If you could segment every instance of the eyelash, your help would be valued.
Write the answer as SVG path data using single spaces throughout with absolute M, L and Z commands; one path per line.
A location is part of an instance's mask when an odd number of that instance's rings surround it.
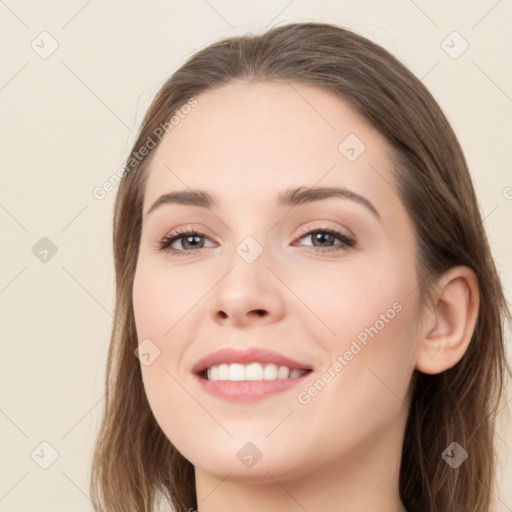
M 301 239 L 307 236 L 319 233 L 325 233 L 333 236 L 343 242 L 334 248 L 316 248 L 313 246 L 308 247 L 315 252 L 322 253 L 344 251 L 356 246 L 355 240 L 336 230 L 329 228 L 319 228 L 307 231 L 297 238 Z M 198 235 L 201 237 L 206 237 L 206 234 L 196 230 L 186 229 L 182 229 L 165 236 L 158 244 L 159 251 L 164 251 L 181 255 L 195 252 L 201 248 L 189 250 L 178 250 L 169 248 L 172 243 L 177 240 L 186 236 Z

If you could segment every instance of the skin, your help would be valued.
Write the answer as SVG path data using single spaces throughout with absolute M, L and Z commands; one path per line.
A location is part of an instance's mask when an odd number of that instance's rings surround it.
M 139 342 L 149 337 L 161 353 L 150 365 L 141 365 L 145 391 L 156 419 L 166 436 L 195 467 L 199 512 L 248 511 L 403 511 L 398 491 L 400 456 L 415 368 L 433 374 L 453 366 L 465 352 L 476 318 L 478 298 L 475 276 L 463 266 L 452 269 L 439 280 L 432 307 L 421 307 L 417 285 L 414 227 L 394 185 L 386 140 L 343 101 L 318 87 L 273 82 L 253 84 L 233 83 L 197 96 L 198 105 L 167 134 L 151 156 L 144 198 L 142 235 L 133 291 L 134 311 Z M 309 364 L 315 369 L 302 384 L 287 391 L 252 403 L 232 403 L 205 393 L 190 370 L 204 356 L 223 347 L 264 347 Z M 366 207 L 348 198 L 331 198 L 283 209 L 275 205 L 278 192 L 294 186 L 342 186 L 365 197 L 379 211 L 380 220 Z M 351 346 L 352 341 L 397 303 L 402 307 L 366 345 L 306 404 L 298 402 L 298 392 L 307 391 Z M 148 215 L 147 210 L 161 194 L 190 188 L 208 190 L 219 202 L 211 209 L 175 204 L 161 206 Z M 188 226 L 206 234 L 194 252 L 182 237 L 172 244 L 178 254 L 158 250 L 158 243 L 171 232 Z M 316 244 L 308 231 L 329 227 L 356 239 L 356 246 L 323 253 L 322 248 L 340 248 L 341 241 L 335 238 Z M 354 162 L 349 160 L 337 147 L 349 134 L 356 134 L 367 148 Z M 247 263 L 235 250 L 248 235 L 254 238 L 264 251 L 253 263 Z M 261 459 L 249 469 L 236 454 L 249 441 L 262 453 Z

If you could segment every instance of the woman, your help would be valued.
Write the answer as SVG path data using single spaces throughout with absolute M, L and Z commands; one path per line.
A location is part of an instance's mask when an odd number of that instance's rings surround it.
M 163 499 L 179 511 L 278 510 L 339 511 L 490 511 L 494 470 L 494 425 L 507 368 L 502 330 L 510 315 L 490 251 L 469 172 L 457 138 L 434 99 L 419 80 L 383 48 L 346 29 L 323 23 L 294 23 L 275 28 L 262 35 L 228 38 L 197 52 L 163 85 L 145 116 L 118 191 L 114 221 L 116 309 L 107 369 L 106 402 L 92 467 L 91 494 L 97 511 L 151 511 Z

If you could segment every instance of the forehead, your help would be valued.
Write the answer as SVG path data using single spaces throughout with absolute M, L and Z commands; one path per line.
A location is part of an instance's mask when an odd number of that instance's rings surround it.
M 145 208 L 162 193 L 187 188 L 209 189 L 220 198 L 237 195 L 242 203 L 246 194 L 250 194 L 252 199 L 260 193 L 263 197 L 273 196 L 293 184 L 308 185 L 334 185 L 343 186 L 373 197 L 375 202 L 391 200 L 395 190 L 385 190 L 383 179 L 392 182 L 387 142 L 382 135 L 343 100 L 326 90 L 308 85 L 283 82 L 236 82 L 203 93 L 196 97 L 197 103 L 163 138 L 151 160 L 145 195 Z

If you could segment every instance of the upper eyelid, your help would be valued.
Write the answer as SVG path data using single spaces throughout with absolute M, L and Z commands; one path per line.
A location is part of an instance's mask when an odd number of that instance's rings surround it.
M 344 227 L 342 228 L 326 224 L 323 225 L 314 227 L 308 225 L 300 230 L 296 237 L 302 237 L 316 231 L 329 230 L 337 231 L 337 232 L 348 237 L 355 238 L 351 231 Z M 207 229 L 200 228 L 196 228 L 190 225 L 184 226 L 186 227 L 177 228 L 165 234 L 163 238 L 185 236 L 189 234 L 198 234 L 205 237 L 212 238 Z
M 355 235 L 349 229 L 344 226 L 343 227 L 335 226 L 329 221 L 324 221 L 324 224 L 317 226 L 311 226 L 310 224 L 306 224 L 306 225 L 303 229 L 299 230 L 299 234 L 296 236 L 301 237 L 316 231 L 329 230 L 337 231 L 341 234 L 351 238 L 355 238 Z

